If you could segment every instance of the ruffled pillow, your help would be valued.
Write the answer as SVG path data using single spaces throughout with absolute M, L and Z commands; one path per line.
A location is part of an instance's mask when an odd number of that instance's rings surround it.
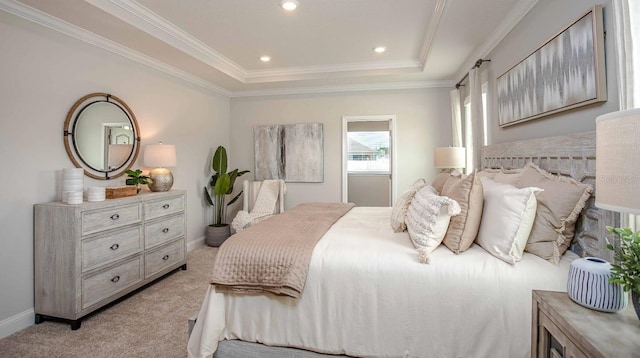
M 426 181 L 423 179 L 419 179 L 411 184 L 409 189 L 402 193 L 394 205 L 392 209 L 390 221 L 392 229 L 396 232 L 404 232 L 407 228 L 405 223 L 405 219 L 407 211 L 412 199 L 418 190 L 422 189 L 423 187 L 427 185 Z
M 439 196 L 437 192 L 432 186 L 428 185 L 415 194 L 407 211 L 406 222 L 407 228 L 411 239 L 418 252 L 418 258 L 421 263 L 430 263 L 430 255 L 440 244 L 446 233 L 451 216 L 456 215 L 460 213 L 460 206 L 453 200 L 447 197 Z

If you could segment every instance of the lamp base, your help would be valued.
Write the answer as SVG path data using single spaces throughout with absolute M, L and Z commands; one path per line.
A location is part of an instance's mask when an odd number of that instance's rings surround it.
M 163 168 L 156 168 L 150 171 L 149 176 L 152 182 L 147 185 L 151 191 L 158 192 L 162 192 L 170 190 L 173 184 L 173 176 L 169 169 Z

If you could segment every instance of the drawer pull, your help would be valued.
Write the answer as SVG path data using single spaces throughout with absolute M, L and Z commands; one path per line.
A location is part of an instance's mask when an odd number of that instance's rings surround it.
M 112 250 L 117 250 L 119 248 L 119 244 L 115 243 L 117 244 L 113 244 L 110 248 Z
M 165 204 L 161 207 L 164 209 L 167 209 L 171 206 L 169 204 Z
M 110 281 L 115 283 L 119 281 L 120 280 L 120 276 L 119 275 L 114 277 L 111 279 L 112 280 Z
M 119 219 L 120 215 L 119 217 L 119 214 L 115 213 L 117 214 L 113 214 L 110 218 L 113 220 L 115 220 Z
M 169 228 L 165 228 L 161 231 L 164 233 L 168 233 L 169 232 Z
M 162 257 L 162 261 L 163 260 L 165 261 L 169 259 L 169 255 L 166 255 Z

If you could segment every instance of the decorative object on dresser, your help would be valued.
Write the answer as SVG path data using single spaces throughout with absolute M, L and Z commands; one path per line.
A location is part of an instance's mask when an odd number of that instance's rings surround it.
M 62 202 L 67 203 L 70 195 L 73 196 L 74 201 L 68 204 L 78 204 L 82 202 L 83 180 L 84 172 L 82 168 L 63 168 L 62 198 Z M 78 198 L 78 193 L 80 193 Z
M 63 131 L 65 148 L 70 159 L 76 167 L 84 169 L 84 174 L 94 179 L 109 180 L 124 175 L 125 171 L 131 168 L 138 155 L 140 147 L 140 131 L 134 114 L 127 104 L 117 97 L 106 93 L 91 93 L 81 98 L 71 107 L 66 118 Z
M 142 170 L 138 169 L 134 170 L 128 170 L 124 172 L 127 174 L 127 178 L 124 184 L 131 186 L 135 186 L 135 194 L 139 193 L 141 189 L 140 185 L 148 184 L 152 181 L 150 177 L 142 174 Z
M 48 319 L 62 319 L 70 322 L 73 330 L 79 328 L 83 317 L 125 295 L 178 268 L 186 269 L 186 195 L 184 191 L 175 190 L 159 193 L 151 192 L 129 197 L 99 202 L 88 202 L 78 205 L 71 206 L 56 202 L 35 205 L 34 241 L 34 259 L 35 323 Z
M 106 198 L 106 191 L 105 187 L 100 187 L 95 186 L 87 188 L 87 201 L 91 202 L 95 202 L 104 201 Z
M 466 155 L 464 147 L 436 147 L 434 150 L 434 168 L 442 168 L 444 172 L 446 170 L 461 169 L 466 167 Z
M 611 275 L 611 264 L 605 260 L 593 257 L 585 257 L 587 258 L 576 259 L 571 263 L 567 287 L 567 291 L 570 298 L 575 302 L 585 307 L 604 312 L 615 312 L 623 309 L 627 307 L 628 299 L 628 294 L 625 293 L 621 285 L 617 283 L 609 282 Z
M 540 358 L 574 357 L 574 358 L 593 357 L 605 358 L 612 357 L 638 357 L 640 353 L 640 326 L 630 307 L 617 313 L 604 313 L 589 309 L 576 304 L 563 292 L 533 290 L 532 303 L 531 357 Z
M 165 167 L 175 167 L 177 163 L 176 150 L 174 145 L 159 143 L 157 144 L 146 145 L 144 155 L 144 165 L 150 167 L 155 167 L 148 173 L 151 180 L 147 183 L 150 191 L 169 191 L 173 185 L 173 176 L 170 170 Z
M 227 173 L 228 160 L 226 150 L 223 146 L 218 146 L 214 154 L 212 161 L 212 168 L 214 173 L 211 177 L 209 184 L 210 189 L 204 187 L 204 195 L 205 199 L 209 205 L 213 206 L 214 216 L 214 220 L 213 224 L 208 226 L 205 231 L 205 243 L 210 246 L 219 247 L 231 234 L 230 225 L 226 223 L 226 219 L 227 207 L 237 201 L 241 195 L 242 191 L 235 196 L 227 203 L 226 196 L 232 194 L 237 177 L 241 176 L 249 172 L 248 170 L 239 171 L 237 168 Z
M 133 196 L 137 194 L 137 187 L 133 186 L 124 186 L 122 187 L 109 187 L 105 188 L 105 195 L 106 199 L 114 199 L 126 197 Z
M 598 160 L 596 166 L 596 185 L 597 189 L 595 205 L 603 209 L 632 214 L 640 214 L 640 108 L 614 112 L 599 116 L 596 120 L 596 144 Z M 619 229 L 607 228 L 622 237 L 620 242 L 608 243 L 607 247 L 614 252 L 614 260 L 611 281 L 621 283 L 626 291 L 631 291 L 633 304 L 640 319 L 640 254 L 640 239 L 630 228 Z

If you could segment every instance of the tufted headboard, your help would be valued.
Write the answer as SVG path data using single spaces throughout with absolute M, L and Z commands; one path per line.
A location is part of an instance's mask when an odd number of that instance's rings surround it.
M 587 183 L 594 186 L 594 193 L 589 200 L 578 220 L 571 250 L 583 257 L 588 256 L 600 257 L 613 263 L 612 252 L 606 248 L 606 237 L 610 235 L 604 226 L 611 226 L 618 227 L 620 222 L 618 213 L 597 208 L 594 206 L 595 191 L 596 136 L 593 131 L 560 136 L 512 142 L 493 145 L 483 147 L 481 153 L 482 160 L 481 169 L 494 168 L 514 169 L 523 167 L 529 162 L 533 162 L 541 168 L 551 173 L 570 177 L 582 183 Z

